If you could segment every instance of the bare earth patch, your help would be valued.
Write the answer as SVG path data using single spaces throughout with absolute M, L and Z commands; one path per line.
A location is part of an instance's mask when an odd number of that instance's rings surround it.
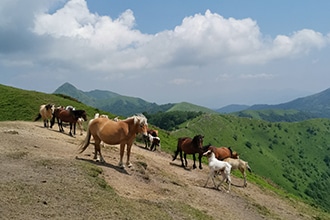
M 56 127 L 52 129 L 42 128 L 42 122 L 16 122 L 0 122 L 0 216 L 5 219 L 43 219 L 47 218 L 58 219 L 122 219 L 125 214 L 120 212 L 129 200 L 129 206 L 141 213 L 136 218 L 128 215 L 127 219 L 153 219 L 154 215 L 148 207 L 161 210 L 165 209 L 167 219 L 192 219 L 196 218 L 178 212 L 174 207 L 161 207 L 165 204 L 185 204 L 199 211 L 212 219 L 310 219 L 316 218 L 309 212 L 305 212 L 306 205 L 282 198 L 251 183 L 245 188 L 240 187 L 243 183 L 242 179 L 234 177 L 232 179 L 234 185 L 230 193 L 226 193 L 224 184 L 221 191 L 213 189 L 213 182 L 209 181 L 208 186 L 204 188 L 209 169 L 205 164 L 202 170 L 197 169 L 191 170 L 181 168 L 179 160 L 173 161 L 171 155 L 159 151 L 153 152 L 144 149 L 142 145 L 136 144 L 132 149 L 131 159 L 134 168 L 119 169 L 117 165 L 119 161 L 119 147 L 106 145 L 102 150 L 106 164 L 100 164 L 93 161 L 93 145 L 89 146 L 85 152 L 78 154 L 78 146 L 85 136 L 78 135 L 74 138 L 59 132 Z M 102 171 L 100 175 L 113 190 L 112 194 L 107 191 L 94 190 L 95 186 L 88 179 L 81 168 L 85 164 L 99 167 Z M 109 203 L 97 204 L 99 198 L 105 198 L 115 197 Z M 188 165 L 193 163 L 188 160 Z M 158 219 L 164 219 L 160 215 Z

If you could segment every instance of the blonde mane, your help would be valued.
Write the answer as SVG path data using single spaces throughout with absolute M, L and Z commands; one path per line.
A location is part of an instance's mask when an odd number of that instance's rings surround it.
M 147 118 L 142 114 L 137 114 L 139 115 L 135 115 L 127 119 L 134 119 L 134 124 L 140 123 L 140 125 L 148 125 L 147 120 Z

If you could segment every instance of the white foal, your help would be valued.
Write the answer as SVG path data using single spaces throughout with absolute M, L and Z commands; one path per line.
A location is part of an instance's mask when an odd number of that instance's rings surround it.
M 227 162 L 216 159 L 215 155 L 212 151 L 208 150 L 203 155 L 208 157 L 208 165 L 210 169 L 210 172 L 207 180 L 204 186 L 205 188 L 210 178 L 212 178 L 212 180 L 216 188 L 219 189 L 219 187 L 226 179 L 228 183 L 228 191 L 226 192 L 230 192 L 231 182 L 230 174 L 232 166 Z M 221 173 L 223 179 L 222 180 L 218 185 L 216 185 L 214 179 L 216 175 L 220 174 Z

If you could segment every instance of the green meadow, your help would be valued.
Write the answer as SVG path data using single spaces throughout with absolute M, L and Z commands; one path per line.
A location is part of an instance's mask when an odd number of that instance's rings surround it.
M 248 181 L 254 182 L 278 193 L 286 197 L 302 200 L 317 208 L 330 212 L 330 119 L 313 119 L 300 122 L 270 122 L 258 119 L 245 118 L 232 115 L 212 114 L 205 113 L 193 119 L 178 125 L 178 129 L 171 131 L 160 130 L 161 150 L 172 154 L 176 148 L 177 137 L 186 136 L 192 137 L 197 134 L 204 134 L 204 145 L 211 144 L 218 147 L 223 146 L 230 147 L 239 153 L 241 159 L 248 161 L 253 173 L 248 175 Z M 6 86 L 0 84 L 0 121 L 12 121 L 16 120 L 33 121 L 37 115 L 41 104 L 51 103 L 64 106 L 71 105 L 79 109 L 87 110 L 89 120 L 96 113 L 107 114 L 111 117 L 117 116 L 86 105 L 70 97 L 61 95 L 48 94 L 32 91 L 28 91 Z M 234 175 L 241 176 L 236 171 Z M 206 166 L 205 157 L 203 160 Z

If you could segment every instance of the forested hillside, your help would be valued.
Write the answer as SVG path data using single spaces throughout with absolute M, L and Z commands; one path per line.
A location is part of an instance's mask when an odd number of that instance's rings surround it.
M 240 157 L 249 162 L 254 174 L 248 176 L 248 181 L 258 182 L 254 175 L 266 178 L 275 187 L 271 190 L 282 188 L 288 192 L 287 196 L 300 198 L 317 207 L 330 211 L 330 187 L 330 119 L 314 119 L 296 123 L 280 122 L 275 123 L 259 120 L 239 117 L 231 115 L 207 114 L 203 113 L 195 115 L 186 115 L 186 121 L 182 122 L 178 120 L 174 123 L 181 123 L 175 125 L 173 131 L 160 130 L 161 148 L 164 152 L 173 153 L 176 148 L 177 137 L 188 136 L 192 137 L 197 134 L 204 134 L 204 144 L 211 144 L 219 147 L 224 146 L 230 147 L 239 153 Z M 90 119 L 96 112 L 105 113 L 111 117 L 115 116 L 108 112 L 103 112 L 98 109 L 85 105 L 69 97 L 23 90 L 0 85 L 0 120 L 21 120 L 32 121 L 37 114 L 40 105 L 49 102 L 58 105 L 70 105 L 86 110 Z M 149 121 L 150 127 L 155 126 Z

